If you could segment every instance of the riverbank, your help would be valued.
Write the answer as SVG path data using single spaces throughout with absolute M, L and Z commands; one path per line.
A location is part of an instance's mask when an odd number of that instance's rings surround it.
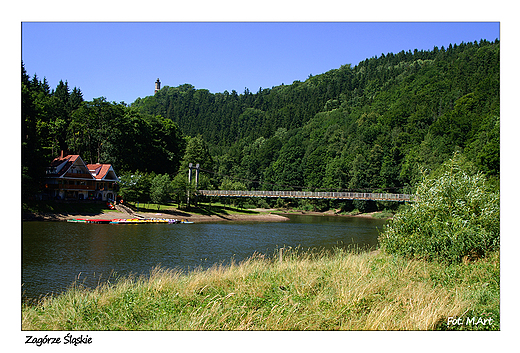
M 365 213 L 339 213 L 335 210 L 331 210 L 322 212 L 312 211 L 298 211 L 300 210 L 282 211 L 278 210 L 279 214 L 289 215 L 293 214 L 300 215 L 325 216 L 349 217 L 377 219 L 391 219 L 394 214 L 382 211 L 369 212 Z
M 61 295 L 45 298 L 35 305 L 22 304 L 22 330 L 500 330 L 500 299 L 499 283 L 500 261 L 498 253 L 468 264 L 452 264 L 402 259 L 379 251 L 368 253 L 354 253 L 338 249 L 331 253 L 313 253 L 294 250 L 284 253 L 281 260 L 276 253 L 274 257 L 254 256 L 240 263 L 187 273 L 167 269 L 155 268 L 149 275 L 136 278 L 126 277 L 92 290 L 84 289 L 80 284 Z
M 203 223 L 223 221 L 272 222 L 279 222 L 289 220 L 282 215 L 272 213 L 242 214 L 223 214 L 205 215 L 186 212 L 167 213 L 155 212 L 139 212 L 139 215 L 149 218 L 155 218 L 185 220 L 198 223 Z M 24 214 L 23 220 L 52 221 L 65 221 L 79 218 L 86 219 L 101 219 L 106 220 L 110 219 L 133 218 L 131 215 L 117 211 L 105 211 L 105 212 L 94 214 L 68 213 L 40 213 Z
M 387 219 L 391 218 L 391 214 L 386 214 L 382 212 L 378 212 L 351 214 L 339 214 L 332 210 L 324 212 L 303 211 L 282 209 L 269 209 L 231 210 L 229 208 L 216 210 L 198 209 L 194 212 L 176 209 L 169 209 L 165 211 L 139 211 L 138 214 L 146 218 L 182 219 L 198 223 L 208 223 L 224 221 L 265 222 L 281 222 L 289 219 L 285 216 L 290 214 L 302 215 L 325 216 L 350 217 L 371 218 Z M 22 219 L 25 221 L 65 221 L 79 218 L 86 219 L 107 219 L 134 218 L 129 214 L 115 210 L 106 209 L 92 210 L 90 209 L 85 212 L 75 210 L 71 210 L 67 212 L 59 212 L 64 210 L 58 210 L 54 212 L 46 212 L 30 211 L 22 212 Z

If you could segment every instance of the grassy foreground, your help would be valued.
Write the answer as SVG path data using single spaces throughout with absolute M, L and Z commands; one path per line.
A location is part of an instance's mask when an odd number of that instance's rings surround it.
M 230 266 L 216 266 L 208 270 L 185 273 L 159 268 L 152 270 L 149 276 L 120 278 L 115 284 L 105 284 L 92 291 L 75 286 L 62 295 L 46 298 L 36 305 L 22 304 L 22 330 L 403 330 L 468 329 L 499 330 L 499 254 L 495 253 L 485 259 L 467 264 L 445 264 L 415 260 L 406 260 L 383 253 L 354 253 L 338 249 L 331 253 L 314 254 L 295 250 L 287 252 L 281 263 L 277 257 L 270 259 L 260 255 Z M 485 324 L 466 320 L 474 318 L 491 319 Z M 462 318 L 457 325 L 447 324 L 450 318 Z

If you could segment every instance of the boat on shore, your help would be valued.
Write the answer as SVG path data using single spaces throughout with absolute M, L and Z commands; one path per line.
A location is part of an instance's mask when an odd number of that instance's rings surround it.
M 85 223 L 108 224 L 135 224 L 158 223 L 172 224 L 183 223 L 192 223 L 194 222 L 184 220 L 170 219 L 158 219 L 154 218 L 148 219 L 139 219 L 135 218 L 129 219 L 84 219 L 79 218 L 75 219 L 70 219 L 66 222 Z

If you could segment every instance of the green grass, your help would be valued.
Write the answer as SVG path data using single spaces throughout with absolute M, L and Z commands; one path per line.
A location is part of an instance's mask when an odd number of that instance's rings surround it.
M 22 213 L 30 213 L 39 214 L 44 213 L 67 214 L 98 214 L 111 211 L 105 202 L 92 202 L 86 201 L 68 202 L 48 200 L 50 201 L 30 201 L 22 203 Z
M 393 217 L 394 213 L 391 213 L 393 212 L 386 210 L 382 210 L 384 211 L 374 213 L 372 216 L 373 218 L 380 219 L 385 219 Z
M 197 206 L 191 206 L 188 208 L 184 208 L 175 203 L 165 204 L 140 203 L 138 208 L 139 212 L 153 212 L 174 213 L 183 212 L 191 214 L 204 215 L 223 215 L 242 214 L 246 215 L 257 214 L 261 214 L 261 212 L 254 211 L 244 208 L 240 208 L 236 206 L 227 205 L 220 203 L 201 203 L 199 202 Z M 129 204 L 135 209 L 137 209 L 137 204 L 133 202 Z
M 328 253 L 317 253 L 292 250 L 285 253 L 282 262 L 275 256 L 268 258 L 258 254 L 238 264 L 185 273 L 161 268 L 153 269 L 149 276 L 122 278 L 112 284 L 105 284 L 93 290 L 88 290 L 78 285 L 61 295 L 45 298 L 35 305 L 22 304 L 22 330 L 444 330 L 448 329 L 471 330 L 478 329 L 499 330 L 499 253 L 494 253 L 486 258 L 474 262 L 447 265 L 442 263 L 419 260 L 408 260 L 381 252 L 369 253 L 356 253 L 338 249 Z M 447 326 L 448 317 L 473 317 L 493 318 L 493 325 L 479 326 L 465 325 L 454 327 Z

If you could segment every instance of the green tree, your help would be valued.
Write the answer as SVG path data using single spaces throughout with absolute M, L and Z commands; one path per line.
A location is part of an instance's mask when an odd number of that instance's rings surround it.
M 172 180 L 172 197 L 174 201 L 180 205 L 184 203 L 185 204 L 187 203 L 187 199 L 188 191 L 192 191 L 190 185 L 188 185 L 187 174 L 178 173 Z
M 77 154 L 81 154 L 83 159 L 88 163 L 98 163 L 110 161 L 114 151 L 117 147 L 114 146 L 118 127 L 118 122 L 122 115 L 122 107 L 118 107 L 106 101 L 104 97 L 96 98 L 91 102 L 86 102 L 79 107 L 72 115 L 72 120 L 68 127 L 68 144 Z
M 483 174 L 476 171 L 472 164 L 459 155 L 455 155 L 452 159 L 443 164 L 441 168 L 424 179 L 418 186 L 415 201 L 399 211 L 385 228 L 379 239 L 382 248 L 389 253 L 410 257 L 451 262 L 461 261 L 465 257 L 480 257 L 499 248 L 500 226 L 500 199 L 499 192 L 491 188 Z
M 298 134 L 290 138 L 287 143 L 283 145 L 276 161 L 272 163 L 265 173 L 265 179 L 269 182 L 277 185 L 276 188 L 293 189 L 303 185 L 304 179 L 303 159 L 305 151 L 304 149 L 302 136 Z
M 230 190 L 243 191 L 247 190 L 247 189 L 246 185 L 242 182 L 241 181 L 233 180 L 229 178 L 224 178 L 219 188 L 221 190 Z
M 260 90 L 255 94 L 246 89 L 242 95 L 234 91 L 214 94 L 187 84 L 176 87 L 165 86 L 155 95 L 138 99 L 130 106 L 96 100 L 84 103 L 80 89 L 70 90 L 67 81 L 62 81 L 51 93 L 45 79 L 41 82 L 36 75 L 30 79 L 22 65 L 23 149 L 23 167 L 24 185 L 37 182 L 36 178 L 45 172 L 32 161 L 41 159 L 43 165 L 49 163 L 62 148 L 81 154 L 85 160 L 112 163 L 117 170 L 152 172 L 173 175 L 181 173 L 186 180 L 188 163 L 200 164 L 202 169 L 217 172 L 207 184 L 221 185 L 223 175 L 261 183 L 244 181 L 245 187 L 270 189 L 273 183 L 297 188 L 370 189 L 405 187 L 413 189 L 421 179 L 421 171 L 432 172 L 458 150 L 499 185 L 500 152 L 500 44 L 498 40 L 492 43 L 485 41 L 450 46 L 446 49 L 402 51 L 396 54 L 390 53 L 364 60 L 354 66 L 348 65 L 294 83 Z
M 57 98 L 63 105 L 63 109 L 64 108 L 68 102 L 70 94 L 70 92 L 67 81 L 63 82 L 63 80 L 60 80 L 54 92 L 53 91 L 53 96 Z
M 214 166 L 213 159 L 209 152 L 209 149 L 206 143 L 203 139 L 201 135 L 196 136 L 191 138 L 187 138 L 187 142 L 185 152 L 180 166 L 181 172 L 186 172 L 191 162 L 194 167 L 197 163 L 202 168 L 213 172 Z
M 84 100 L 83 99 L 83 95 L 80 89 L 76 87 L 74 87 L 68 98 L 67 107 L 68 111 L 71 112 L 77 109 L 81 104 Z
M 21 172 L 22 180 L 22 197 L 24 201 L 35 196 L 40 187 L 40 182 L 45 172 L 45 151 L 38 133 L 39 111 L 35 97 L 42 96 L 46 94 L 38 91 L 38 83 L 31 82 L 22 61 L 21 70 L 21 96 L 22 130 L 22 168 Z
M 480 129 L 476 134 L 474 139 L 469 144 L 467 150 L 467 154 L 488 177 L 498 178 L 500 174 L 500 119 L 496 114 L 491 116 L 487 117 L 485 123 L 481 125 Z
M 311 143 L 307 148 L 306 152 L 302 161 L 303 165 L 303 169 L 305 184 L 306 187 L 311 188 L 317 188 L 323 186 L 323 178 L 325 171 L 327 161 L 326 154 L 327 146 L 323 144 L 319 144 L 318 142 Z
M 119 184 L 119 195 L 121 195 L 124 200 L 134 202 L 144 202 L 150 200 L 151 188 L 151 181 L 155 176 L 155 174 L 148 174 L 141 172 L 137 171 L 135 172 L 123 172 L 119 174 L 120 183 Z
M 165 204 L 170 201 L 173 189 L 171 180 L 168 174 L 157 174 L 151 182 L 150 193 L 150 197 L 152 202 L 156 204 L 158 209 L 160 204 Z
M 158 115 L 158 116 L 147 118 L 150 129 L 150 144 L 149 149 L 144 153 L 155 156 L 152 160 L 147 160 L 146 164 L 150 170 L 160 173 L 176 174 L 180 165 L 180 161 L 185 151 L 185 143 L 180 130 L 176 124 L 171 119 Z

